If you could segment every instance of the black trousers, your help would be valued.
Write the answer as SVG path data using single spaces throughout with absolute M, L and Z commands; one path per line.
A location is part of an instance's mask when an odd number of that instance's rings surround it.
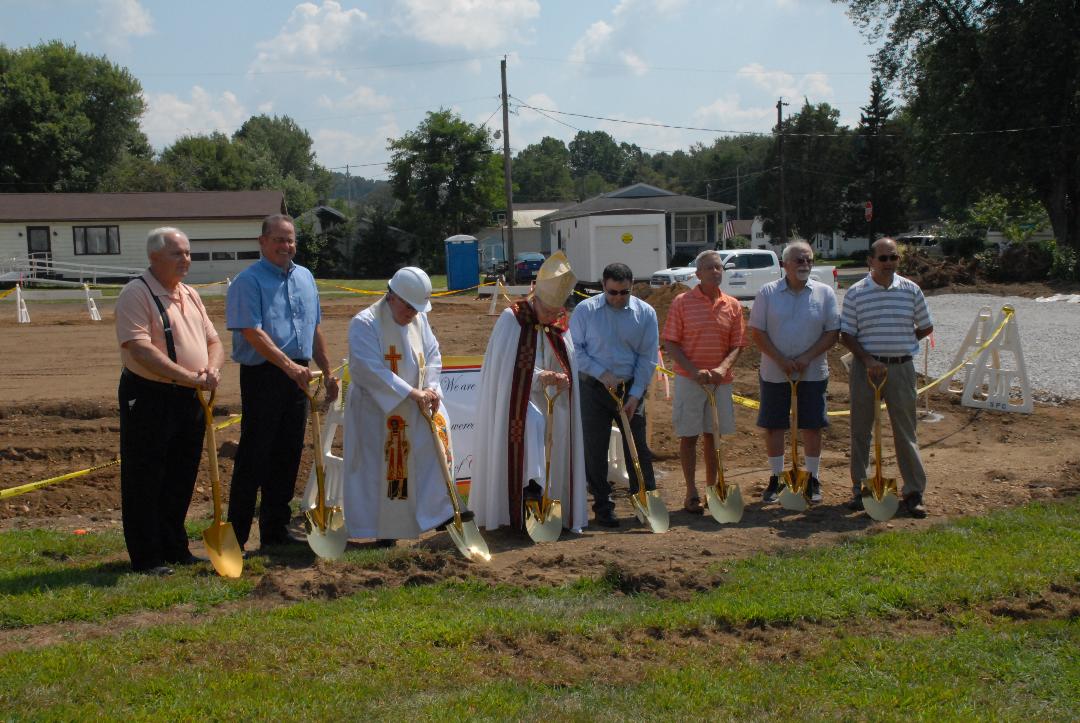
M 608 478 L 608 452 L 611 423 L 616 422 L 623 435 L 623 451 L 629 470 L 631 493 L 638 492 L 639 486 L 636 472 L 633 467 L 625 430 L 622 425 L 618 407 L 602 383 L 590 376 L 582 374 L 579 378 L 579 387 L 583 434 L 586 479 L 589 490 L 593 497 L 593 510 L 598 515 L 609 515 L 615 507 L 611 497 L 612 486 Z M 638 453 L 646 490 L 656 489 L 651 452 L 646 444 L 645 394 L 630 421 L 630 430 Z M 631 383 L 627 382 L 616 389 L 619 394 L 628 389 Z
M 293 497 L 304 441 L 308 407 L 309 402 L 303 391 L 281 370 L 269 362 L 259 365 L 242 365 L 240 372 L 242 409 L 241 434 L 231 482 L 228 516 L 241 547 L 247 542 L 255 512 L 256 498 L 260 491 L 259 524 L 261 542 L 265 544 L 284 540 L 291 517 L 290 503 Z M 300 364 L 307 366 L 304 360 L 296 360 Z
M 125 541 L 133 569 L 139 571 L 186 559 L 189 555 L 187 534 L 184 525 L 201 459 L 205 428 L 203 411 L 193 389 L 149 381 L 125 371 L 119 382 L 122 521 Z

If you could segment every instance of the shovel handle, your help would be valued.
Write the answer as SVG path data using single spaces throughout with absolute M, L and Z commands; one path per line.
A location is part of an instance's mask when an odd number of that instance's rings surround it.
M 868 369 L 867 374 L 868 382 L 874 390 L 874 440 L 875 462 L 875 483 L 877 487 L 881 486 L 882 475 L 881 430 L 880 410 L 881 404 L 882 391 L 887 381 L 888 375 L 887 369 L 883 375 L 880 383 L 875 383 Z
M 196 395 L 204 411 L 205 427 L 205 445 L 207 449 L 208 463 L 208 468 L 211 484 L 214 520 L 214 525 L 220 525 L 222 521 L 221 507 L 222 507 L 219 469 L 213 411 L 213 404 L 216 394 L 216 390 L 212 390 L 207 398 L 201 389 L 196 389 Z

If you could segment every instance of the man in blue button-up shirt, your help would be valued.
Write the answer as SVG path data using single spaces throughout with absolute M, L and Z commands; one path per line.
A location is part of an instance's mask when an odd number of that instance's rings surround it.
M 261 545 L 273 545 L 297 541 L 289 536 L 290 508 L 304 442 L 308 403 L 305 391 L 313 376 L 308 363 L 313 359 L 325 376 L 328 400 L 336 399 L 339 381 L 331 375 L 325 342 L 319 328 L 321 317 L 318 291 L 311 271 L 292 262 L 296 252 L 295 226 L 290 216 L 279 214 L 265 218 L 259 240 L 262 258 L 239 274 L 229 288 L 226 306 L 226 325 L 233 333 L 232 359 L 241 364 L 240 378 L 242 405 L 241 435 L 230 489 L 229 516 L 241 547 L 248 541 L 257 495 L 261 491 L 259 522 Z
M 620 524 L 613 514 L 607 457 L 612 420 L 620 424 L 619 410 L 607 389 L 623 397 L 623 407 L 627 415 L 647 489 L 656 489 L 651 454 L 647 446 L 644 397 L 656 367 L 659 345 L 657 318 L 654 308 L 629 293 L 634 278 L 631 269 L 623 263 L 612 263 L 605 268 L 602 275 L 603 293 L 579 303 L 571 316 L 570 329 L 578 362 L 581 412 L 587 484 L 594 499 L 593 506 L 596 522 L 604 527 L 616 527 Z M 630 469 L 631 492 L 637 492 L 639 482 L 635 471 Z M 624 454 L 630 459 L 629 449 L 624 439 Z

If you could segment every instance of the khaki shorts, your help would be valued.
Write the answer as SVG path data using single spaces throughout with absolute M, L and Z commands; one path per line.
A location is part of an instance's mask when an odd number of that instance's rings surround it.
M 676 375 L 672 415 L 675 432 L 678 437 L 693 437 L 706 433 L 711 434 L 713 430 L 713 417 L 711 407 L 704 389 L 694 381 L 680 375 Z M 732 388 L 730 383 L 714 386 L 721 435 L 730 435 L 735 433 L 734 410 L 732 396 Z

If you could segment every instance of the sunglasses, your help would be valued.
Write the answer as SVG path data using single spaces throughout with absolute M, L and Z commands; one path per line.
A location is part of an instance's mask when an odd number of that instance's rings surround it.
M 894 262 L 899 260 L 900 256 L 896 254 L 888 255 L 883 254 L 876 257 L 877 260 L 882 263 L 892 261 Z
M 808 258 L 799 258 L 790 260 L 795 264 L 798 265 L 813 265 L 813 260 Z
M 611 289 L 605 289 L 605 291 L 608 295 L 615 296 L 627 296 L 632 292 L 628 289 L 619 290 Z

